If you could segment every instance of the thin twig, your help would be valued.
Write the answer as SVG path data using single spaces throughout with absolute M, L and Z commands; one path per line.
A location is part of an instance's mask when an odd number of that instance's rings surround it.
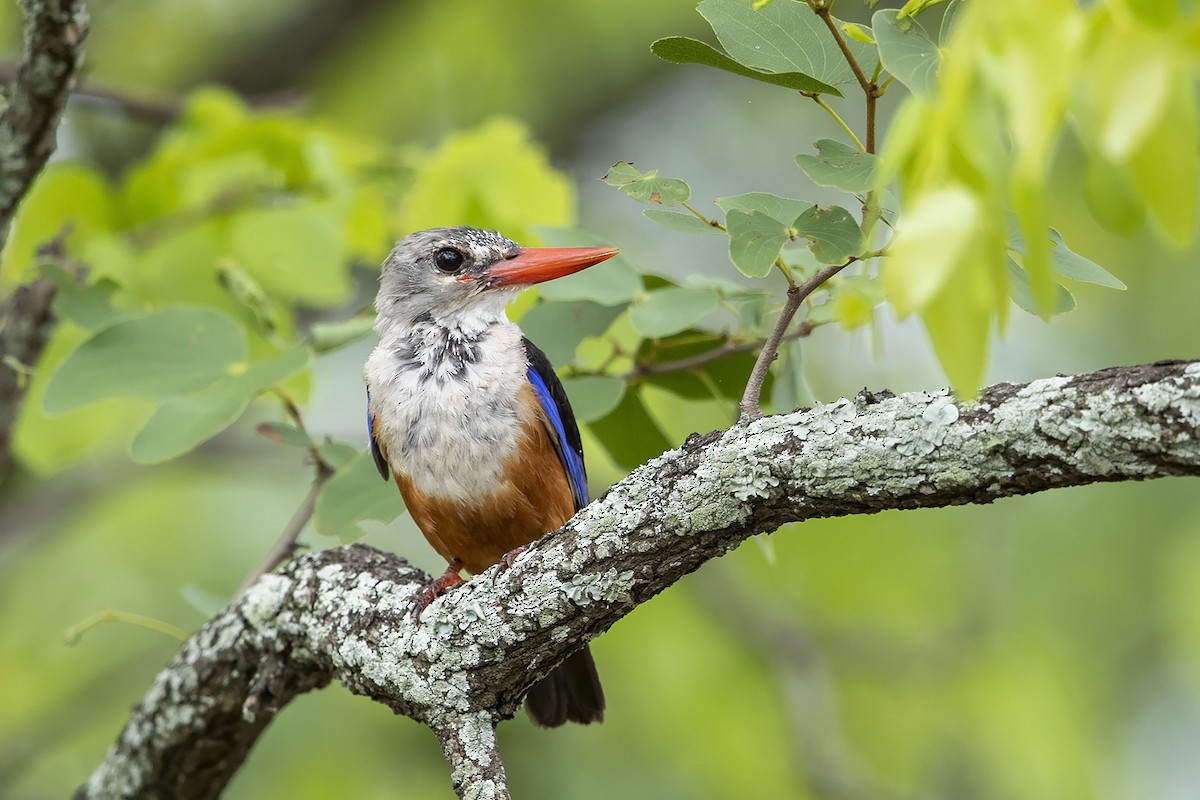
M 811 98 L 834 119 L 843 130 L 852 140 L 856 147 L 861 151 L 867 151 L 867 146 L 862 142 L 849 125 L 818 93 L 801 92 L 801 94 Z
M 309 436 L 298 406 L 285 392 L 277 389 L 275 393 L 279 398 L 287 414 L 310 442 L 308 451 L 315 467 L 315 476 L 309 492 L 276 541 L 260 563 L 243 581 L 238 593 L 242 593 L 263 575 L 273 570 L 294 554 L 297 539 L 313 516 L 316 500 L 324 486 L 337 470 L 321 454 L 319 449 Z
M 324 486 L 335 472 L 327 463 L 322 460 L 316 463 L 317 472 L 309 492 L 276 541 L 260 563 L 246 578 L 239 589 L 238 594 L 242 593 L 259 579 L 263 575 L 273 570 L 293 555 L 298 537 L 313 516 L 316 500 Z
M 787 301 L 772 332 L 765 342 L 748 381 L 740 405 L 742 417 L 748 420 L 759 419 L 762 415 L 760 400 L 761 391 L 770 366 L 778 356 L 778 349 L 795 314 L 804 300 L 820 286 L 843 269 L 859 259 L 851 256 L 845 263 L 825 267 L 803 284 L 789 288 L 787 292 Z
M 621 376 L 622 380 L 627 381 L 648 376 L 692 369 L 728 356 L 757 350 L 764 346 L 766 340 L 757 340 L 742 342 L 728 340 L 713 349 L 691 356 L 674 360 L 654 363 L 639 364 L 628 372 Z M 806 321 L 795 331 L 783 337 L 781 342 L 801 338 L 810 334 L 818 325 Z

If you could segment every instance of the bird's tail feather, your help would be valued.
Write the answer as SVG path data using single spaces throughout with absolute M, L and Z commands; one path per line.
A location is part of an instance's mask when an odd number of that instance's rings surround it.
M 584 724 L 602 721 L 605 704 L 603 692 L 590 651 L 586 646 L 572 655 L 545 677 L 531 688 L 525 699 L 526 710 L 534 723 L 542 727 L 558 727 L 569 721 Z

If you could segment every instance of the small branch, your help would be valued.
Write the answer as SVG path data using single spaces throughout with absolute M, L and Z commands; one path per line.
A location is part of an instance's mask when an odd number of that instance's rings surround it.
M 627 381 L 651 375 L 661 374 L 692 369 L 728 356 L 761 349 L 767 340 L 755 340 L 746 342 L 727 341 L 712 349 L 689 357 L 668 361 L 636 365 L 633 369 L 621 376 L 622 380 Z M 805 322 L 795 331 L 783 337 L 780 342 L 789 341 L 807 336 L 818 326 Z
M 463 800 L 509 800 L 510 796 L 495 730 L 495 722 L 489 713 L 483 711 L 452 716 L 448 725 L 435 731 L 441 743 L 444 754 L 451 768 L 451 781 L 457 796 Z
M 308 453 L 312 459 L 316 473 L 309 492 L 274 544 L 257 567 L 244 580 L 239 590 L 239 595 L 263 575 L 273 570 L 286 560 L 294 555 L 297 539 L 313 515 L 317 498 L 324 486 L 336 471 L 323 457 L 309 435 L 299 408 L 283 390 L 275 390 L 286 412 L 297 427 L 309 441 Z
M 273 570 L 295 554 L 297 539 L 313 516 L 316 500 L 324 486 L 335 472 L 324 460 L 317 460 L 316 465 L 316 475 L 308 493 L 274 544 L 255 569 L 249 573 L 239 589 L 239 594 L 243 592 L 263 575 Z
M 22 0 L 25 16 L 25 40 L 23 57 L 10 92 L 8 106 L 0 115 L 0 248 L 4 244 L 17 206 L 55 148 L 57 127 L 71 86 L 82 63 L 83 55 L 82 45 L 88 31 L 88 17 L 83 0 Z
M 770 367 L 778 355 L 778 349 L 795 314 L 804 300 L 820 286 L 847 266 L 857 260 L 857 257 L 852 257 L 842 264 L 827 266 L 801 285 L 790 287 L 787 292 L 787 301 L 772 332 L 765 342 L 748 381 L 740 405 L 742 419 L 755 420 L 762 416 L 760 400 L 761 391 Z

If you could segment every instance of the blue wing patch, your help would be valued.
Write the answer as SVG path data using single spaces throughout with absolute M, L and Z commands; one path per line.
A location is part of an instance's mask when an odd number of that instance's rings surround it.
M 534 389 L 539 403 L 553 427 L 556 435 L 554 444 L 571 486 L 574 504 L 577 510 L 588 504 L 586 476 L 582 455 L 572 446 L 567 434 L 557 400 L 541 374 L 532 364 L 527 371 L 527 377 Z

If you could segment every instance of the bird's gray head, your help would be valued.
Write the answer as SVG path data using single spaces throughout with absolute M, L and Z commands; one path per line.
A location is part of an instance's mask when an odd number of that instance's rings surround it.
M 521 288 L 578 271 L 615 255 L 615 248 L 525 248 L 496 232 L 462 226 L 432 229 L 409 234 L 396 245 L 383 264 L 376 304 L 378 315 L 376 325 L 381 334 L 388 329 L 411 327 L 421 321 L 430 321 L 446 327 L 478 329 L 504 319 L 504 308 Z

